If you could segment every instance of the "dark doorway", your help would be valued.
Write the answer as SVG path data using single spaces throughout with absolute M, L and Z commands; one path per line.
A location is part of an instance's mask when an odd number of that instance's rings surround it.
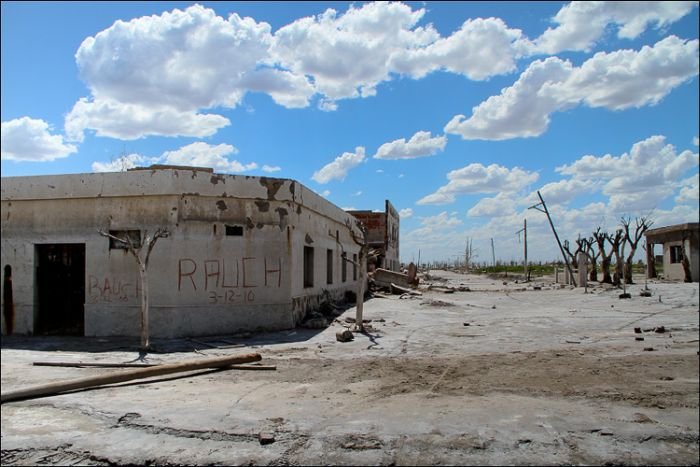
M 85 244 L 48 244 L 44 245 L 36 245 L 37 261 L 37 311 L 34 334 L 69 335 L 84 335 L 85 272 Z

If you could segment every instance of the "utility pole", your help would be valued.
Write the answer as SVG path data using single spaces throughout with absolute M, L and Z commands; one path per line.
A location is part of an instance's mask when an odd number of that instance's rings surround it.
M 495 253 L 494 242 L 492 237 L 491 240 L 490 238 L 491 242 L 492 258 L 494 268 L 496 266 Z
M 524 232 L 524 273 L 526 280 L 526 282 L 529 282 L 528 268 L 527 249 L 527 222 L 525 218 L 524 220 L 524 228 L 515 233 L 519 236 L 520 232 Z
M 553 232 L 570 275 L 573 286 L 577 287 L 572 268 L 564 251 L 548 210 L 544 201 L 539 191 L 537 191 L 538 196 L 541 202 L 528 208 L 529 209 L 535 209 L 546 214 L 550 225 Z M 541 204 L 542 208 L 539 207 Z

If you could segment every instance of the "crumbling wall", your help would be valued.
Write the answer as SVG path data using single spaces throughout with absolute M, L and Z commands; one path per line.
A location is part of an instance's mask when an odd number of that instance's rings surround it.
M 159 240 L 152 253 L 149 268 L 151 335 L 157 337 L 216 334 L 244 330 L 292 328 L 326 290 L 336 297 L 357 286 L 350 271 L 343 282 L 340 257 L 344 250 L 351 255 L 359 251 L 350 234 L 350 216 L 324 199 L 292 180 L 221 175 L 201 171 L 168 169 L 121 173 L 9 178 L 2 181 L 2 263 L 12 265 L 16 314 L 15 332 L 34 333 L 36 305 L 35 276 L 35 246 L 47 243 L 77 243 L 85 245 L 85 335 L 138 335 L 140 331 L 140 294 L 136 261 L 126 250 L 110 248 L 110 240 L 100 235 L 97 231 L 153 231 L 159 227 L 167 228 L 171 236 Z M 322 283 L 325 256 L 319 255 L 317 287 L 305 288 L 299 281 L 306 238 L 312 238 L 318 248 L 333 250 L 334 258 L 333 284 Z

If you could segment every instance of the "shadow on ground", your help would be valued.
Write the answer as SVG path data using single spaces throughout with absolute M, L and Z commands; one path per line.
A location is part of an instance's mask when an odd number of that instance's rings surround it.
M 323 313 L 313 311 L 299 327 L 287 330 L 269 332 L 241 333 L 212 336 L 199 336 L 179 338 L 150 338 L 151 348 L 149 352 L 154 354 L 165 353 L 190 352 L 199 350 L 247 348 L 272 344 L 294 343 L 307 341 L 327 328 L 333 321 L 351 306 L 347 304 L 333 305 Z M 140 352 L 140 336 L 120 336 L 92 337 L 61 335 L 12 335 L 2 336 L 1 345 L 2 349 L 10 349 L 44 351 L 104 352 L 127 351 Z

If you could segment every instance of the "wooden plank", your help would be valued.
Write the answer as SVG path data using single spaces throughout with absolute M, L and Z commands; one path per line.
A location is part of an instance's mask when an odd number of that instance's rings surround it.
M 16 400 L 54 395 L 67 391 L 111 384 L 150 377 L 209 368 L 218 368 L 227 367 L 235 364 L 248 363 L 261 360 L 261 355 L 256 353 L 242 355 L 210 358 L 194 360 L 181 363 L 162 365 L 146 368 L 139 368 L 116 373 L 56 382 L 3 393 L 0 396 L 0 403 Z
M 33 362 L 34 366 L 72 367 L 83 368 L 88 368 L 92 367 L 101 368 L 120 368 L 143 367 L 152 367 L 159 366 L 162 364 L 129 363 L 114 363 L 92 362 Z M 261 365 L 257 364 L 251 365 L 241 365 L 235 364 L 224 368 L 228 369 L 249 370 L 276 370 L 276 366 L 272 365 Z

